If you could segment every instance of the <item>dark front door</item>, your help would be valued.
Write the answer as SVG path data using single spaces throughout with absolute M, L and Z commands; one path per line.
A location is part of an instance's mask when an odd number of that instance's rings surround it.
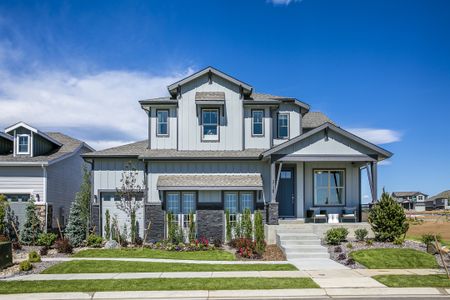
M 278 187 L 277 196 L 277 200 L 279 204 L 279 217 L 295 217 L 295 180 L 294 176 L 295 174 L 293 166 L 289 168 L 287 167 L 283 167 L 280 174 L 280 179 Z

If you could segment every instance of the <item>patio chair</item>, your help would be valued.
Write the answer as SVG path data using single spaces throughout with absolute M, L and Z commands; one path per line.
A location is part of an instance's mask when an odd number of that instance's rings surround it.
M 312 208 L 310 209 L 312 213 L 313 222 L 316 223 L 316 220 L 323 220 L 326 224 L 327 222 L 327 214 L 326 210 L 320 210 L 320 208 Z
M 356 223 L 356 216 L 357 216 L 356 212 L 356 208 L 354 207 L 344 207 L 342 211 L 341 220 L 342 224 L 345 220 L 350 220 Z

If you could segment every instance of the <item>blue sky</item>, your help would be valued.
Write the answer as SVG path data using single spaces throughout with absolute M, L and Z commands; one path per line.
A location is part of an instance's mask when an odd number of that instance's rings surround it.
M 45 130 L 59 130 L 88 141 L 95 147 L 102 148 L 145 138 L 145 116 L 137 104 L 138 99 L 166 95 L 165 86 L 192 72 L 211 65 L 253 85 L 257 91 L 296 97 L 310 104 L 313 110 L 322 111 L 342 127 L 356 132 L 395 153 L 394 157 L 379 169 L 379 185 L 389 190 L 420 190 L 432 195 L 450 187 L 450 1 L 350 1 L 320 0 L 226 1 L 0 1 L 0 126 L 5 127 L 21 119 Z

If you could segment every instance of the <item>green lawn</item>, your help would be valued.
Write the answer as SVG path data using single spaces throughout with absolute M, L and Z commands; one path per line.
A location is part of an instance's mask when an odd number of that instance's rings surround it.
M 441 287 L 450 288 L 450 281 L 446 275 L 380 275 L 372 277 L 381 283 L 389 287 Z
M 228 290 L 251 289 L 288 289 L 311 288 L 318 288 L 318 285 L 309 278 L 192 278 L 188 279 L 184 278 L 168 279 L 159 279 L 125 279 L 103 280 L 65 280 L 43 281 L 0 281 L 0 294 L 28 293 L 51 292 L 87 292 L 110 291 L 140 291 L 163 290 Z
M 399 269 L 406 268 L 404 269 L 425 268 L 439 268 L 434 256 L 427 253 L 411 249 L 403 249 L 395 248 L 393 249 L 372 249 L 355 251 L 350 253 L 350 255 L 354 260 L 370 269 Z
M 183 252 L 160 250 L 144 248 L 133 248 L 129 249 L 93 249 L 83 250 L 73 255 L 75 257 L 90 257 L 113 258 L 154 258 L 169 259 L 192 260 L 212 260 L 231 261 L 235 260 L 234 254 L 221 250 L 195 251 L 189 251 Z
M 81 260 L 60 263 L 50 267 L 42 272 L 44 274 L 56 274 L 79 273 L 109 273 L 132 272 L 199 272 L 203 271 L 207 272 L 222 271 L 297 271 L 296 267 L 290 264 L 232 264 L 228 265 L 208 264 L 167 263 L 141 262 L 119 261 L 103 261 Z

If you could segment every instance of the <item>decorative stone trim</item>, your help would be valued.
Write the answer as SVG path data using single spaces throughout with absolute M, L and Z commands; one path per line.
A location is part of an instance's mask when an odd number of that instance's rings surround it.
M 225 219 L 223 210 L 196 210 L 197 230 L 197 235 L 199 238 L 203 237 L 207 238 L 211 242 L 217 240 L 224 241 Z
M 165 214 L 160 203 L 156 203 L 154 204 L 145 204 L 145 210 L 144 223 L 145 227 L 144 230 L 147 231 L 148 226 L 150 221 L 151 223 L 150 230 L 147 234 L 146 241 L 144 242 L 155 242 L 163 240 L 165 236 Z
M 270 225 L 278 225 L 278 217 L 279 219 L 278 210 L 278 203 L 276 202 L 271 202 L 266 205 L 266 216 L 267 224 Z

